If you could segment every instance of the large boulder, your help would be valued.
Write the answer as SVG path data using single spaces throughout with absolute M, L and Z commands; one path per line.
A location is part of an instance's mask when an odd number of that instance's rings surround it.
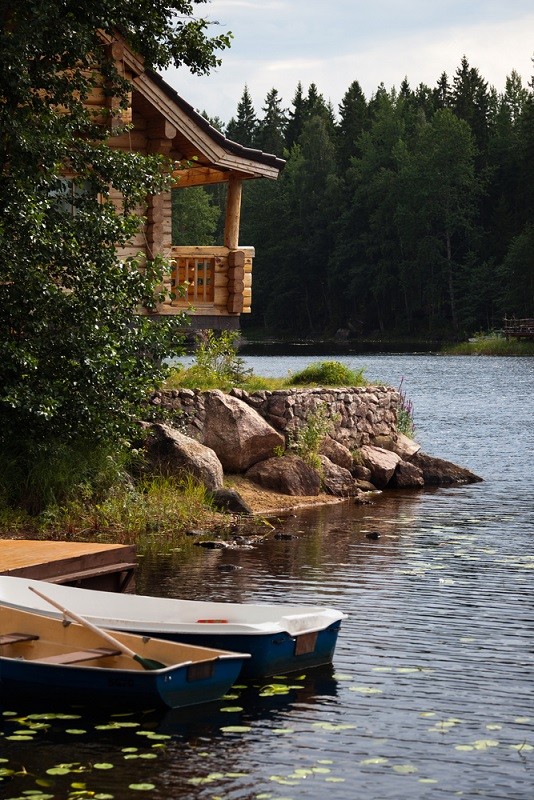
M 360 451 L 364 465 L 370 470 L 371 474 L 370 480 L 373 485 L 380 489 L 384 488 L 389 482 L 393 475 L 398 464 L 401 460 L 397 454 L 391 451 L 381 448 L 368 445 L 364 445 Z
M 147 459 L 154 469 L 166 475 L 191 476 L 203 484 L 211 491 L 219 490 L 223 485 L 223 467 L 215 452 L 210 448 L 187 436 L 168 425 L 158 423 L 148 426 L 149 434 L 146 441 L 145 448 Z
M 373 437 L 372 442 L 374 446 L 380 447 L 393 452 L 400 456 L 401 459 L 408 460 L 421 449 L 421 446 L 403 433 L 398 432 L 391 435 L 380 435 Z
M 206 414 L 202 438 L 204 444 L 214 450 L 221 462 L 226 473 L 242 473 L 254 464 L 273 456 L 276 447 L 285 447 L 285 438 L 273 428 L 253 409 L 238 398 L 225 394 L 218 390 L 205 393 L 205 410 Z
M 359 491 L 355 480 L 350 471 L 343 467 L 338 465 L 325 456 L 319 456 L 321 463 L 322 481 L 323 485 L 327 492 L 335 496 L 342 497 L 354 496 Z
M 465 468 L 458 466 L 451 462 L 435 457 L 429 455 L 419 451 L 410 459 L 410 463 L 418 467 L 422 472 L 425 486 L 431 485 L 436 486 L 443 486 L 468 483 L 479 482 L 483 479 Z
M 400 461 L 396 468 L 394 473 L 388 485 L 388 488 L 420 488 L 424 486 L 424 480 L 422 470 L 414 464 L 406 461 Z
M 353 465 L 353 458 L 351 452 L 347 447 L 328 436 L 327 435 L 321 444 L 319 453 L 325 456 L 334 464 L 347 470 L 351 469 Z
M 315 496 L 320 493 L 321 481 L 319 474 L 299 457 L 294 455 L 285 455 L 281 457 L 273 457 L 255 464 L 247 471 L 245 477 L 264 488 L 283 494 L 298 496 Z

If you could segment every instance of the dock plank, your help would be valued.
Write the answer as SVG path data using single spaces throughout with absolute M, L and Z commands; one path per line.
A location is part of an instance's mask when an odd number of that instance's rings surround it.
M 0 539 L 0 575 L 30 578 L 58 583 L 70 583 L 99 586 L 120 591 L 130 588 L 136 566 L 135 547 L 130 545 L 119 545 L 84 542 L 71 542 L 30 540 Z

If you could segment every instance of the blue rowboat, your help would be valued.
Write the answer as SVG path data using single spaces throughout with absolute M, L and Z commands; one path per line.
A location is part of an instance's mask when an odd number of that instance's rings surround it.
M 53 616 L 59 614 L 27 588 L 31 586 L 44 592 L 56 601 L 101 627 L 145 635 L 207 647 L 246 653 L 251 656 L 242 665 L 242 677 L 271 676 L 326 664 L 332 661 L 342 619 L 346 617 L 344 613 L 333 609 L 318 606 L 275 604 L 258 604 L 197 601 L 98 591 L 0 575 L 0 603 Z
M 0 605 L 0 690 L 3 699 L 14 694 L 48 699 L 52 697 L 80 703 L 104 703 L 108 706 L 146 707 L 163 706 L 179 708 L 217 700 L 230 688 L 239 674 L 246 655 L 114 632 L 115 648 L 98 634 L 81 625 L 44 615 Z M 132 650 L 139 660 L 127 654 Z

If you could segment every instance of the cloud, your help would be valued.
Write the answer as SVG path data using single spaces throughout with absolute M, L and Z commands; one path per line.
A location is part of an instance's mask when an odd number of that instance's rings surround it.
M 524 2 L 487 2 L 482 6 L 475 0 L 468 4 L 460 0 L 429 4 L 420 0 L 406 0 L 406 4 L 383 0 L 377 0 L 380 14 L 368 3 L 339 0 L 334 18 L 324 14 L 324 5 L 310 0 L 304 18 L 294 11 L 300 3 L 275 0 L 258 4 L 249 0 L 218 0 L 212 5 L 225 30 L 223 10 L 232 10 L 239 27 L 234 27 L 235 39 L 231 49 L 222 55 L 223 65 L 208 77 L 194 77 L 185 70 L 169 70 L 164 76 L 181 95 L 196 107 L 226 122 L 233 116 L 246 82 L 258 113 L 270 88 L 277 88 L 286 107 L 290 106 L 298 81 L 306 87 L 315 82 L 320 92 L 337 107 L 352 81 L 357 79 L 369 99 L 382 81 L 387 88 L 399 87 L 405 75 L 413 89 L 421 82 L 433 87 L 444 71 L 452 78 L 464 55 L 489 84 L 503 91 L 506 77 L 515 69 L 527 84 L 534 72 L 533 57 L 534 11 Z M 404 25 L 392 24 L 404 8 Z M 467 5 L 470 9 L 467 19 L 458 12 Z M 380 33 L 376 35 L 370 31 L 381 22 Z M 414 16 L 418 16 L 418 24 L 407 24 Z M 389 10 L 393 18 L 383 16 Z M 477 8 L 485 13 L 474 14 Z

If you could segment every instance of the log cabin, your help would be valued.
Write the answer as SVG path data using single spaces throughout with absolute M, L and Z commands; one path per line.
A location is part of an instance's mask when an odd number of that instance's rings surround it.
M 187 166 L 174 173 L 177 189 L 221 183 L 228 184 L 223 242 L 216 246 L 172 246 L 171 192 L 148 197 L 146 207 L 140 211 L 146 221 L 135 238 L 117 252 L 121 259 L 142 253 L 148 258 L 160 255 L 171 259 L 172 271 L 165 278 L 166 299 L 154 309 L 141 311 L 155 317 L 187 312 L 193 329 L 238 329 L 240 314 L 251 311 L 253 247 L 239 245 L 241 200 L 243 181 L 258 178 L 276 179 L 285 162 L 281 158 L 229 141 L 158 75 L 144 66 L 142 59 L 133 52 L 119 35 L 112 37 L 101 34 L 119 73 L 131 83 L 130 109 L 119 111 L 113 107 L 114 98 L 108 96 L 103 88 L 92 91 L 89 102 L 111 115 L 111 128 L 116 127 L 118 132 L 107 141 L 110 147 L 147 154 L 158 153 Z M 177 294 L 177 287 L 185 287 Z

